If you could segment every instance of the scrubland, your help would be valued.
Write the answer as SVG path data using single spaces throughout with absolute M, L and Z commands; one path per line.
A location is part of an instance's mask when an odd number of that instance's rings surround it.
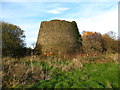
M 2 83 L 3 88 L 118 88 L 118 74 L 119 68 L 118 70 L 119 65 L 118 58 L 118 54 L 106 53 L 108 54 L 80 54 L 73 58 L 65 58 L 53 56 L 47 56 L 43 55 L 39 56 L 30 56 L 22 58 L 18 58 L 4 57 L 2 60 L 2 74 L 3 78 Z

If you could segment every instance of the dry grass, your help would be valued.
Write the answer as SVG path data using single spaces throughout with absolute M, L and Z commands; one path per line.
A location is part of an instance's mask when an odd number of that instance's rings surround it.
M 78 55 L 77 57 L 69 59 L 57 57 L 35 57 L 37 56 L 31 57 L 27 57 L 19 59 L 15 59 L 10 57 L 6 57 L 2 59 L 2 65 L 3 73 L 0 72 L 1 75 L 2 73 L 3 79 L 3 86 L 7 88 L 12 87 L 16 87 L 16 85 L 21 85 L 25 86 L 30 85 L 27 87 L 30 87 L 31 81 L 33 84 L 40 80 L 49 80 L 55 72 L 50 69 L 47 69 L 47 67 L 52 67 L 52 69 L 58 69 L 62 71 L 67 72 L 73 69 L 77 69 L 80 70 L 84 68 L 83 64 L 86 63 L 102 63 L 107 62 L 118 63 L 118 54 L 104 54 L 95 55 L 91 56 L 91 54 L 85 54 L 83 55 Z M 45 66 L 44 66 L 39 62 L 44 62 Z M 110 87 L 109 83 L 108 82 L 108 87 Z M 32 66 L 31 68 L 31 64 L 32 62 Z M 36 64 L 34 63 L 35 61 L 36 63 Z
M 22 85 L 26 85 L 32 82 L 37 82 L 35 81 L 40 80 L 44 79 L 45 75 L 42 69 L 42 67 L 34 66 L 33 68 L 33 72 L 32 69 L 28 62 L 26 61 L 27 62 L 22 62 L 18 61 L 18 59 L 11 58 L 9 57 L 5 57 L 7 58 L 3 58 L 2 60 L 3 64 L 2 62 L 3 69 L 2 67 L 3 71 L 3 75 L 2 73 L 3 77 L 3 86 L 6 87 L 13 87 L 13 85 L 21 84 Z

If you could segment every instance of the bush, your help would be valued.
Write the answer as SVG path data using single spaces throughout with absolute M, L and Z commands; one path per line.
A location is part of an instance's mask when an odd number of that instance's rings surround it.
M 0 22 L 1 25 L 2 23 L 2 55 L 5 56 L 13 56 L 11 57 L 19 56 L 23 56 L 25 54 L 24 49 L 25 45 L 24 40 L 25 37 L 24 32 L 21 28 L 15 25 L 3 22 Z

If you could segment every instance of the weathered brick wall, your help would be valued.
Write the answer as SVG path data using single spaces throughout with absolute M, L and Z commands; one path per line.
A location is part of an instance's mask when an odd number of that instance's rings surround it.
M 81 44 L 82 43 L 78 42 L 78 39 L 82 38 L 81 37 L 81 36 L 78 31 L 77 25 L 75 21 L 71 22 L 70 22 L 63 20 L 54 20 L 50 21 L 45 21 L 41 22 L 40 30 L 39 31 L 38 38 L 36 46 L 36 49 L 40 44 L 42 47 L 42 52 L 51 51 L 53 53 L 65 54 L 74 53 L 79 50 L 80 50 Z

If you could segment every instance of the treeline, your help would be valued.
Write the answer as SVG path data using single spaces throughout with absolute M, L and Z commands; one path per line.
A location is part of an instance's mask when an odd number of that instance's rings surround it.
M 25 45 L 26 45 L 24 40 L 25 38 L 24 30 L 23 30 L 18 26 L 4 22 L 0 22 L 0 23 L 2 26 L 2 55 L 3 57 L 7 56 L 16 57 L 22 57 L 28 55 L 30 55 L 30 51 L 31 49 L 30 48 L 26 48 Z
M 116 33 L 111 31 L 104 34 L 103 34 L 96 32 L 83 31 L 82 39 L 83 51 L 86 53 L 94 52 L 109 53 L 114 53 L 118 52 L 119 48 L 118 47 L 120 44 L 120 42 L 115 35 L 115 34 Z
M 27 48 L 24 40 L 25 38 L 24 30 L 23 30 L 18 26 L 4 22 L 0 22 L 0 23 L 2 26 L 2 54 L 3 58 L 5 56 L 17 57 L 21 57 L 29 55 L 31 55 L 31 52 L 34 50 L 30 48 Z M 82 48 L 84 53 L 99 52 L 104 53 L 108 52 L 109 53 L 115 53 L 120 52 L 120 49 L 117 47 L 120 46 L 120 41 L 115 37 L 115 33 L 113 32 L 112 31 L 102 35 L 101 33 L 95 32 L 83 31 L 82 38 Z M 36 52 L 40 52 L 39 51 L 41 52 L 42 51 L 40 50 Z

